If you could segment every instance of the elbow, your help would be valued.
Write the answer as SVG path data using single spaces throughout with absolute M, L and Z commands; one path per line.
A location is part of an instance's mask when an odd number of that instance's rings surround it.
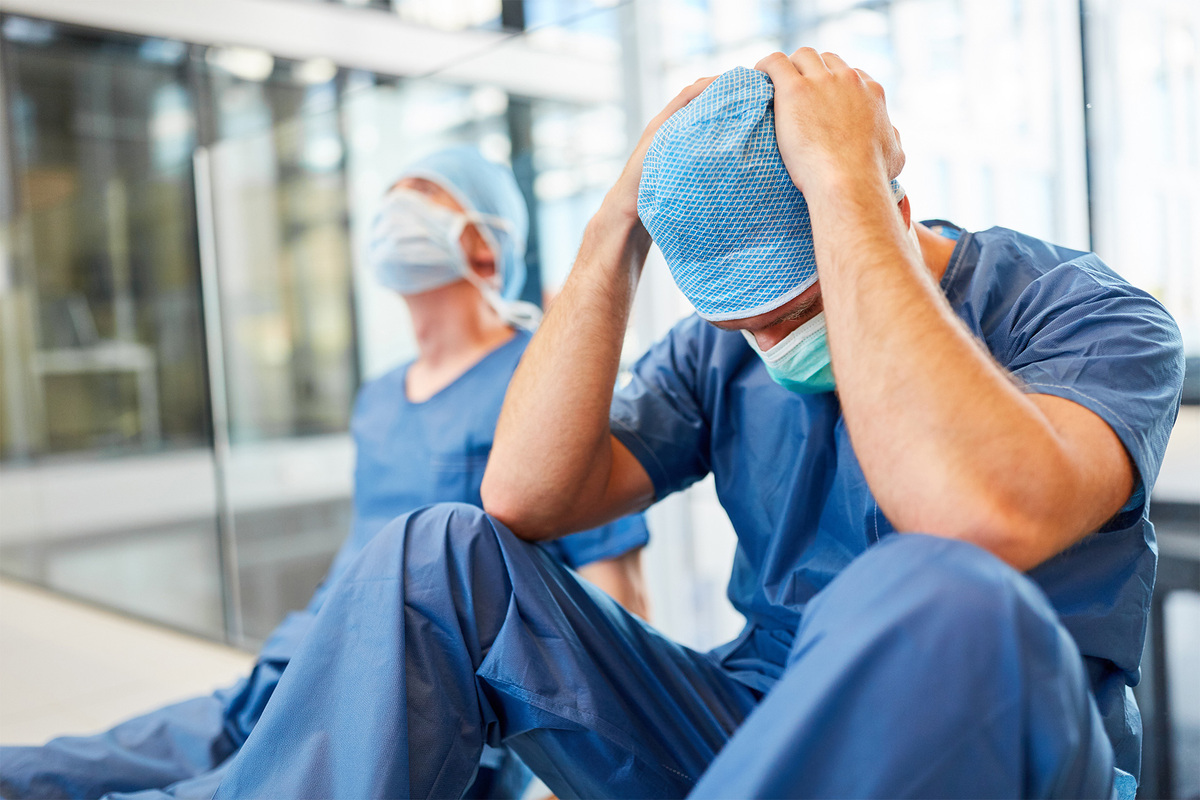
M 1019 571 L 1025 572 L 1048 560 L 1077 541 L 1084 533 L 1061 513 L 1061 497 L 1052 486 L 1021 492 L 1003 492 L 993 485 L 974 492 L 963 492 L 951 509 L 943 507 L 942 512 L 917 520 L 903 528 L 969 542 L 986 550 Z
M 485 474 L 481 488 L 482 507 L 487 514 L 505 526 L 517 537 L 527 541 L 540 541 L 553 538 L 552 532 L 547 528 L 537 512 L 536 503 L 528 502 L 528 495 L 510 486 L 505 486 L 502 481 L 492 478 L 490 471 Z
M 1047 546 L 1051 539 L 1044 527 L 1036 524 L 1029 514 L 1016 510 L 1009 510 L 1000 508 L 978 515 L 961 529 L 967 531 L 967 536 L 958 536 L 973 542 L 1017 570 L 1023 572 L 1030 570 L 1054 555 L 1057 551 Z

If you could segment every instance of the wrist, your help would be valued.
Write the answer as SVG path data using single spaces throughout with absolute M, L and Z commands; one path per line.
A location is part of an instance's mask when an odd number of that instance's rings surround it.
M 628 191 L 622 191 L 623 187 L 619 183 L 607 192 L 599 208 L 593 217 L 589 226 L 598 223 L 615 231 L 640 225 L 640 219 L 637 213 L 636 190 L 630 199 Z
M 885 172 L 856 171 L 827 172 L 821 180 L 812 182 L 810 188 L 804 192 L 814 230 L 831 224 L 843 231 L 861 226 L 875 230 L 884 216 L 899 216 L 899 210 L 891 192 L 888 179 Z
M 825 168 L 811 171 L 805 181 L 802 191 L 809 202 L 825 200 L 863 198 L 874 198 L 889 187 L 890 182 L 886 171 L 881 165 L 869 162 L 863 163 L 844 162 L 832 164 Z
M 614 248 L 619 251 L 618 259 L 622 264 L 639 270 L 647 255 L 651 242 L 649 235 L 636 213 L 636 209 L 630 210 L 623 204 L 613 200 L 611 196 L 602 203 L 601 207 L 589 222 L 584 235 L 585 246 L 589 251 L 611 252 Z

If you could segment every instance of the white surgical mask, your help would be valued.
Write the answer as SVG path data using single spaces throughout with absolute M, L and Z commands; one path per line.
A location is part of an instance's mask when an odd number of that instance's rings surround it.
M 531 303 L 504 299 L 490 283 L 481 277 L 471 268 L 461 247 L 460 238 L 467 224 L 474 224 L 493 254 L 501 252 L 492 230 L 511 227 L 505 219 L 473 212 L 461 213 L 431 202 L 422 192 L 398 188 L 387 195 L 373 223 L 367 256 L 373 272 L 381 284 L 403 294 L 419 294 L 465 279 L 478 289 L 490 305 L 509 323 L 532 329 L 540 322 L 541 310 Z

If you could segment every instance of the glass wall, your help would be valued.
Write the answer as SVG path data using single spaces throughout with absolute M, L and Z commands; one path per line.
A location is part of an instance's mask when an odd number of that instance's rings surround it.
M 557 283 L 569 268 L 583 221 L 623 158 L 623 112 L 510 96 L 498 86 L 462 87 L 430 77 L 406 80 L 344 70 L 325 60 L 289 61 L 249 47 L 210 48 L 8 17 L 3 22 L 5 97 L 12 219 L 4 228 L 7 271 L 0 299 L 4 382 L 0 472 L 0 571 L 96 602 L 193 631 L 253 646 L 290 610 L 305 605 L 349 528 L 354 453 L 346 430 L 358 385 L 415 355 L 405 304 L 375 283 L 361 259 L 375 205 L 404 165 L 434 149 L 467 142 L 495 160 L 513 162 L 535 213 L 529 258 L 534 299 L 540 300 L 538 229 L 550 231 Z M 548 142 L 571 129 L 592 130 L 555 149 Z
M 1171 309 L 1182 328 L 1189 354 L 1200 355 L 1200 203 L 1192 189 L 1200 178 L 1200 4 L 1183 0 L 1155 0 L 1143 3 L 1091 0 L 1086 5 L 1089 140 L 1095 192 L 1092 197 L 1096 251 L 1121 268 L 1124 275 L 1161 298 Z
M 195 135 L 195 92 L 186 75 L 186 47 L 122 36 L 93 37 L 28 19 L 6 18 L 3 24 L 3 89 L 8 115 L 4 157 L 12 181 L 6 187 L 15 212 L 7 222 L 6 279 L 0 283 L 0 349 L 5 389 L 0 399 L 0 493 L 4 508 L 0 545 L 4 571 L 83 597 L 211 635 L 221 635 L 223 624 L 203 336 L 191 166 Z
M 217 129 L 228 133 L 200 164 L 200 214 L 214 245 L 205 275 L 214 285 L 209 323 L 219 332 L 221 392 L 218 397 L 216 445 L 228 566 L 238 577 L 231 590 L 235 639 L 260 641 L 287 611 L 304 605 L 328 566 L 329 559 L 349 528 L 352 454 L 346 431 L 359 378 L 344 168 L 345 150 L 337 108 L 343 78 L 336 68 L 306 72 L 304 65 L 276 62 L 271 79 L 256 81 L 230 73 L 213 76 Z

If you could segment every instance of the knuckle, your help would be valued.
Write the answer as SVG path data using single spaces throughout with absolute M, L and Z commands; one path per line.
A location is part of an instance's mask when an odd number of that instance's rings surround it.
M 782 53 L 777 51 L 778 52 L 773 52 L 761 58 L 756 64 L 756 68 L 761 70 L 766 71 L 779 61 L 779 57 L 787 58 Z

